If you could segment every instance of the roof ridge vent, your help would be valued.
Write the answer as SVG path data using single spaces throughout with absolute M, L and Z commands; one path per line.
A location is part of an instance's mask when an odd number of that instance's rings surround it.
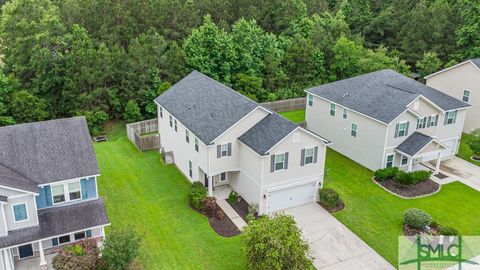
M 416 92 L 409 90 L 405 89 L 395 86 L 388 84 L 386 84 L 386 86 L 402 91 L 407 92 L 412 94 L 416 94 Z
M 342 97 L 343 98 L 347 97 L 349 94 L 348 92 L 347 92 L 343 94 Z

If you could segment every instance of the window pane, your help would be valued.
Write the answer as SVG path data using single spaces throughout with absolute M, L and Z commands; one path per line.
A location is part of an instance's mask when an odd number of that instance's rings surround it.
M 306 149 L 305 152 L 305 156 L 313 156 L 314 149 L 312 148 L 308 148 L 310 149 Z
M 80 185 L 80 183 L 79 182 L 75 182 L 73 183 L 69 183 L 68 186 L 69 192 L 69 196 L 70 200 L 74 200 L 79 199 L 81 198 Z
M 280 155 L 276 155 L 275 158 L 275 162 L 277 163 L 282 162 L 283 164 L 284 160 L 284 154 L 278 154 Z
M 70 241 L 70 235 L 67 235 L 59 237 L 59 242 L 60 244 L 69 243 Z
M 15 221 L 20 221 L 25 220 L 28 218 L 27 213 L 26 205 L 25 204 L 21 204 L 19 205 L 15 205 L 13 206 L 14 214 Z
M 64 185 L 62 184 L 63 185 L 58 185 L 52 186 L 52 192 L 54 203 L 58 203 L 66 201 L 65 200 L 65 196 Z
M 283 162 L 279 163 L 276 163 L 275 166 L 275 170 L 282 170 L 283 168 L 283 164 L 284 166 Z
M 82 239 L 84 239 L 86 235 L 85 236 L 85 232 L 78 232 L 80 233 L 75 233 L 74 236 L 75 241 Z

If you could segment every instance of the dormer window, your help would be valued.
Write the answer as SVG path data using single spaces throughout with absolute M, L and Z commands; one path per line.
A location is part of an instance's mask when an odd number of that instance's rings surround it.
M 52 195 L 53 199 L 53 204 L 58 204 L 60 203 L 73 201 L 82 199 L 80 181 L 75 181 L 73 182 L 65 183 L 54 185 L 51 186 Z
M 14 221 L 17 222 L 28 220 L 28 215 L 26 203 L 20 203 L 22 204 L 17 204 L 12 206 L 13 210 L 14 217 Z
M 52 186 L 52 190 L 53 202 L 54 204 L 59 203 L 65 202 L 65 196 L 64 185 L 62 184 L 58 185 L 56 185 Z

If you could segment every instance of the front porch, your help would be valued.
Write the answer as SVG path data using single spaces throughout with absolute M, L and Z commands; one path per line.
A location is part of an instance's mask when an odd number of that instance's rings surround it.
M 42 260 L 38 257 L 34 257 L 30 258 L 16 261 L 14 269 L 17 270 L 25 270 L 38 269 Z M 45 255 L 46 266 L 47 268 L 45 269 L 53 269 L 52 264 L 52 259 L 59 253 L 50 253 L 52 254 Z

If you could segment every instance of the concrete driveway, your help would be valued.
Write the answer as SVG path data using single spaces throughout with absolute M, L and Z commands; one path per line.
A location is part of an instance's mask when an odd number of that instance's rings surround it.
M 480 191 L 480 167 L 457 157 L 453 157 L 449 159 L 442 161 L 440 165 L 440 172 L 450 177 L 446 181 L 446 183 L 458 180 L 464 184 L 469 186 L 479 191 Z M 434 162 L 430 162 L 428 167 L 434 166 Z
M 323 208 L 315 203 L 309 204 L 284 210 L 285 213 L 293 216 L 310 246 L 311 254 L 314 258 L 314 264 L 317 269 L 328 270 L 351 270 L 349 269 L 381 270 L 396 269 L 352 232 L 330 214 Z

